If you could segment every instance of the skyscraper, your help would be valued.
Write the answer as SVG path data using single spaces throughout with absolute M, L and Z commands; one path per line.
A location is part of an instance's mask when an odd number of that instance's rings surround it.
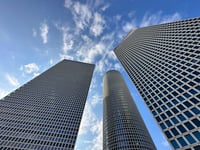
M 112 70 L 113 71 L 108 71 L 105 75 L 103 80 L 104 84 L 103 90 L 104 95 L 103 106 L 103 149 L 106 150 L 129 150 L 127 149 L 136 150 L 154 150 L 156 149 L 143 121 L 137 108 L 123 79 L 121 75 L 118 71 Z
M 51 68 L 40 75 L 19 88 L 1 100 L 0 101 L 0 149 L 6 150 L 11 148 L 26 149 L 53 149 L 74 149 L 78 131 L 84 108 L 91 79 L 93 73 L 94 65 L 71 61 L 64 60 Z
M 187 20 L 164 24 L 141 28 L 134 31 L 127 35 L 127 37 L 116 47 L 114 51 L 120 61 L 143 98 L 146 104 L 147 105 L 174 149 L 200 150 L 200 18 L 195 18 Z

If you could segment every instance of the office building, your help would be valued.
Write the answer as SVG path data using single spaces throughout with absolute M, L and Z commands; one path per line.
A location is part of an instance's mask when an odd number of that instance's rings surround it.
M 103 104 L 103 149 L 106 150 L 156 150 L 156 149 L 152 140 L 144 123 L 136 106 L 126 85 L 121 75 L 118 71 L 112 70 L 106 73 L 103 80 L 103 93 L 104 97 Z
M 123 66 L 143 98 L 148 107 L 157 121 L 160 127 L 163 131 L 172 147 L 177 150 L 200 150 L 200 18 L 190 19 L 176 22 L 157 25 L 138 29 L 131 32 L 127 36 L 115 49 L 114 51 Z
M 0 150 L 17 149 L 57 150 L 74 149 L 75 144 L 81 120 L 87 96 L 93 72 L 94 65 L 71 61 L 67 60 L 63 60 L 51 68 L 11 93 L 0 101 Z

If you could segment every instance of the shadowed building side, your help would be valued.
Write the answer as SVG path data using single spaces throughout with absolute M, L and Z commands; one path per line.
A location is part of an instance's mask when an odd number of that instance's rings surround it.
M 113 70 L 107 72 L 104 77 L 103 82 L 103 94 L 104 98 L 103 103 L 103 149 L 106 150 L 122 149 L 141 150 L 154 150 L 156 149 L 154 144 L 142 119 L 138 110 L 124 81 L 121 75 L 118 71 Z
M 35 149 L 40 150 L 45 149 L 58 150 L 74 149 L 77 136 L 83 112 L 92 76 L 94 68 L 94 65 L 72 61 L 64 60 L 43 73 L 11 93 L 0 101 L 0 138 L 1 136 L 0 145 L 0 150 L 17 149 Z

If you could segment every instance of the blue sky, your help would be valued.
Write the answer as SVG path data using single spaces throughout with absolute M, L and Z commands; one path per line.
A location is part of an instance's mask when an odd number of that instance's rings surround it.
M 107 70 L 113 69 L 120 70 L 127 83 L 137 105 L 143 117 L 149 131 L 156 145 L 158 150 L 170 150 L 170 147 L 149 111 L 115 56 L 112 51 L 123 38 L 132 28 L 136 28 L 195 17 L 200 16 L 199 5 L 200 7 L 200 1 L 196 0 L 191 1 L 185 0 L 170 0 L 166 1 L 160 0 L 132 0 L 120 1 L 112 0 L 108 1 L 98 0 L 79 1 L 75 0 L 35 0 L 31 1 L 23 0 L 0 0 L 0 52 L 1 56 L 0 63 L 0 97 L 4 96 L 55 64 L 64 58 L 79 61 L 96 64 L 96 66 L 82 120 L 76 147 L 77 150 L 98 150 L 102 149 L 102 77 Z

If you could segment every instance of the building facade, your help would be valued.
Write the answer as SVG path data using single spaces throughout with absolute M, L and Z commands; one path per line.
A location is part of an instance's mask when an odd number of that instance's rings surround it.
M 200 18 L 195 18 L 181 21 L 141 28 L 132 32 L 116 47 L 114 51 L 123 66 L 146 103 L 153 115 L 174 149 L 195 150 L 200 150 Z
M 104 84 L 103 89 L 104 98 L 103 103 L 103 149 L 106 150 L 156 150 L 155 146 L 142 119 L 138 110 L 123 79 L 121 75 L 118 71 L 112 70 L 106 73 L 103 80 Z
M 0 100 L 0 138 L 1 136 L 0 145 L 0 150 L 17 149 L 30 149 L 45 150 L 49 149 L 54 150 L 74 149 L 75 144 L 84 108 L 93 72 L 94 65 L 71 61 L 65 60 L 62 61 L 43 73 Z

